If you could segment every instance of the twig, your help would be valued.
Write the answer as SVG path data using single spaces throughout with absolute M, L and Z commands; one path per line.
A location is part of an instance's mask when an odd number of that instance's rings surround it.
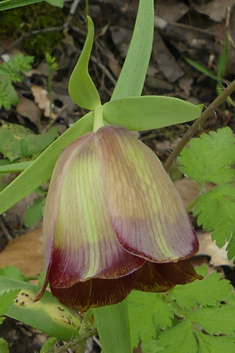
M 63 26 L 64 27 L 64 31 L 67 33 L 69 28 L 74 15 L 81 0 L 74 0 L 72 5 L 71 6 L 69 14 L 66 21 Z
M 55 349 L 53 353 L 60 353 L 64 352 L 70 348 L 74 347 L 75 346 L 80 343 L 81 343 L 90 337 L 97 334 L 97 330 L 95 329 L 93 329 L 85 335 L 83 336 L 79 336 L 73 340 L 67 343 L 60 347 Z
M 2 218 L 2 216 L 0 216 L 0 225 L 4 233 L 4 234 L 9 241 L 13 240 L 12 236 L 11 236 L 6 227 Z
M 165 170 L 168 172 L 174 161 L 180 153 L 184 146 L 188 143 L 191 138 L 204 123 L 214 112 L 223 102 L 223 101 L 227 99 L 235 89 L 235 80 L 234 80 L 207 108 L 188 130 L 186 133 L 174 149 L 172 153 L 168 158 L 164 166 Z

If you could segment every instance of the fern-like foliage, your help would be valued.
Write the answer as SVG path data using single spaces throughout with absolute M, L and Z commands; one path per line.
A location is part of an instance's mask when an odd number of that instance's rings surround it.
M 228 126 L 215 132 L 211 132 L 208 134 L 203 133 L 199 138 L 195 138 L 191 140 L 188 146 L 184 148 L 178 160 L 181 165 L 181 171 L 190 178 L 197 181 L 201 186 L 201 194 L 195 203 L 194 215 L 198 216 L 198 224 L 202 226 L 208 232 L 213 231 L 212 238 L 220 248 L 227 243 L 228 259 L 234 258 L 235 254 L 235 190 L 234 186 L 235 170 L 231 167 L 235 162 L 235 139 L 232 131 Z M 204 186 L 206 182 L 212 182 L 215 186 L 206 192 Z
M 143 353 L 154 353 L 158 352 L 165 353 L 223 353 L 233 352 L 235 347 L 235 300 L 232 287 L 227 280 L 222 280 L 220 273 L 214 273 L 208 276 L 208 266 L 202 266 L 196 271 L 205 277 L 202 281 L 197 280 L 190 284 L 182 286 L 178 285 L 173 289 L 165 294 L 134 292 L 128 297 L 132 345 L 134 347 L 138 346 L 140 340 L 142 343 Z

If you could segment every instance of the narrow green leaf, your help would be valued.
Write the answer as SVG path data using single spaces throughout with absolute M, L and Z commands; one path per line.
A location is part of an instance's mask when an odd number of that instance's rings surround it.
M 109 102 L 104 104 L 104 111 L 103 109 L 104 119 L 111 124 L 115 124 L 123 126 L 129 130 L 135 130 L 139 131 L 159 128 L 188 121 L 193 120 L 199 117 L 201 113 L 202 107 L 201 105 L 197 105 L 175 98 L 160 96 L 144 96 L 138 97 L 125 98 Z
M 230 39 L 228 34 L 227 33 L 226 37 L 222 53 L 220 56 L 218 66 L 217 72 L 217 76 L 221 78 L 224 77 L 225 73 L 226 73 L 227 63 L 229 58 L 230 48 Z
M 132 353 L 131 345 L 130 332 L 128 312 L 128 304 L 126 300 L 125 300 L 118 304 L 99 308 L 93 309 L 94 316 L 98 331 L 102 347 L 102 351 L 105 353 Z
M 71 339 L 71 337 L 76 336 L 79 328 L 80 328 L 80 322 L 70 309 L 59 303 L 57 299 L 53 297 L 50 292 L 46 291 L 42 299 L 38 302 L 34 303 L 32 299 L 36 295 L 38 288 L 30 283 L 22 282 L 6 277 L 0 276 L 0 295 L 10 290 L 20 290 L 19 294 L 12 304 L 6 312 L 5 315 L 25 323 L 63 341 Z
M 24 171 L 27 168 L 33 163 L 32 161 L 28 161 L 26 162 L 22 162 L 10 164 L 0 166 L 0 174 L 7 173 L 16 173 Z
M 22 6 L 30 5 L 36 3 L 43 1 L 41 0 L 6 0 L 1 2 L 0 3 L 0 11 L 15 8 Z
M 152 49 L 154 26 L 154 4 L 153 0 L 140 0 L 139 5 L 135 26 L 132 38 L 126 58 L 122 69 L 115 88 L 112 95 L 111 100 L 115 100 L 127 97 L 140 96 L 143 88 Z
M 204 74 L 204 75 L 208 76 L 213 79 L 217 81 L 221 80 L 220 79 L 220 78 L 216 76 L 204 67 L 195 61 L 188 58 L 185 58 L 186 61 L 193 67 Z
M 61 151 L 69 144 L 77 138 L 87 132 L 92 130 L 93 124 L 93 112 L 90 112 L 77 122 L 55 141 L 26 169 L 9 185 L 0 193 L 0 197 L 1 201 L 0 206 L 0 214 L 2 213 L 11 207 L 16 203 L 33 191 L 39 186 L 48 180 L 50 177 L 57 159 Z
M 88 32 L 87 36 L 82 52 L 74 69 L 71 75 L 69 82 L 69 94 L 72 100 L 78 105 L 82 107 L 90 110 L 94 110 L 96 106 L 100 104 L 100 98 L 97 90 L 89 74 L 88 69 L 89 60 L 92 48 L 93 41 L 94 35 L 94 27 L 92 19 L 88 16 L 87 18 L 88 22 Z

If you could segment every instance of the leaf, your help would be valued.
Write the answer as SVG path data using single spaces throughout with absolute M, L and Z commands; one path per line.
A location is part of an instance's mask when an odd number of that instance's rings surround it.
M 44 1 L 42 0 L 5 0 L 0 3 L 0 11 L 19 7 L 33 4 L 38 3 Z M 64 0 L 46 0 L 47 3 L 54 6 L 61 7 L 62 9 L 64 2 Z
M 135 130 L 139 131 L 159 128 L 174 124 L 180 123 L 192 120 L 200 116 L 202 107 L 199 105 L 195 105 L 176 98 L 160 96 L 144 96 L 138 97 L 125 98 L 109 102 L 104 104 L 104 111 L 103 109 L 104 119 L 111 124 L 115 124 L 123 126 L 129 130 Z
M 195 61 L 188 58 L 185 58 L 185 59 L 191 66 L 195 68 L 199 71 L 203 73 L 204 75 L 208 76 L 214 80 L 219 81 L 220 79 L 220 78 L 216 76 L 204 67 Z
M 88 32 L 87 36 L 82 52 L 76 65 L 71 75 L 69 82 L 69 94 L 72 100 L 78 105 L 82 107 L 90 110 L 94 110 L 96 106 L 100 104 L 100 98 L 97 90 L 89 74 L 88 69 L 88 65 L 92 47 L 94 34 L 94 27 L 92 19 L 88 15 L 87 19 L 88 23 Z
M 201 326 L 208 334 L 213 335 L 218 335 L 223 334 L 233 336 L 235 329 L 235 308 L 228 305 L 223 305 L 218 308 L 201 308 L 188 314 L 188 318 L 193 322 Z
M 57 340 L 55 337 L 52 337 L 50 338 L 45 342 L 40 351 L 40 353 L 50 353 Z
M 21 321 L 46 333 L 51 336 L 56 337 L 62 341 L 71 339 L 71 337 L 76 335 L 80 325 L 79 319 L 75 316 L 71 310 L 60 304 L 56 298 L 54 298 L 50 292 L 46 291 L 42 299 L 38 302 L 34 303 L 32 299 L 38 291 L 38 288 L 30 283 L 23 282 L 1 276 L 0 277 L 0 295 L 10 290 L 20 290 L 16 300 L 14 302 L 9 308 L 5 315 Z
M 161 329 L 165 329 L 172 325 L 173 313 L 169 306 L 163 301 L 161 296 L 157 293 L 146 293 L 137 291 L 133 291 L 128 297 L 128 303 L 130 323 L 132 348 L 137 347 L 140 341 L 143 343 L 146 343 L 152 340 L 156 335 L 156 326 Z
M 64 6 L 64 0 L 45 0 L 47 3 L 53 6 L 55 6 L 61 8 Z
M 207 277 L 205 272 L 203 274 L 200 269 L 201 274 L 205 276 L 202 280 L 196 280 L 193 282 L 183 286 L 178 285 L 170 292 L 168 292 L 168 296 L 176 301 L 177 305 L 184 310 L 190 310 L 197 307 L 198 305 L 207 306 L 216 306 L 220 302 L 226 300 L 227 296 L 231 293 L 232 287 L 228 280 L 221 280 L 221 273 L 213 273 Z M 203 268 L 208 270 L 207 266 L 203 266 Z
M 217 76 L 223 78 L 226 72 L 227 64 L 229 58 L 230 48 L 230 39 L 228 33 L 226 36 L 224 45 L 222 53 L 220 56 L 218 66 L 217 72 Z
M 11 173 L 16 173 L 21 172 L 23 171 L 33 163 L 32 161 L 28 161 L 26 162 L 22 162 L 10 164 L 5 165 L 1 165 L 0 168 L 0 174 Z
M 19 291 L 19 289 L 15 290 L 13 290 L 5 291 L 0 297 L 0 324 L 2 323 L 4 319 L 3 315 L 5 315 L 9 308 L 12 304 L 13 302 L 16 298 Z
M 24 223 L 26 227 L 30 227 L 36 223 L 42 218 L 43 214 L 43 208 L 45 204 L 46 199 L 45 198 L 41 198 L 41 199 L 36 200 L 27 210 L 25 214 L 24 221 Z
M 12 279 L 15 279 L 21 281 L 28 282 L 28 280 L 27 278 L 17 267 L 13 266 L 6 266 L 8 267 L 4 267 L 0 268 L 0 276 L 8 277 Z
M 235 337 L 215 337 L 200 333 L 198 333 L 199 344 L 199 348 L 198 353 L 231 353 L 234 351 L 235 345 Z
M 224 246 L 227 241 L 228 243 L 227 248 L 228 254 L 228 258 L 231 260 L 235 255 L 234 233 L 235 227 L 235 188 L 230 184 L 225 184 L 213 188 L 208 191 L 200 197 L 198 201 L 194 210 L 194 215 L 198 217 L 198 225 L 202 225 L 206 231 L 213 231 L 212 235 L 212 239 L 216 241 L 217 246 L 220 247 Z
M 128 312 L 128 305 L 126 300 L 121 302 L 121 303 L 109 306 L 97 308 L 93 309 L 94 316 L 95 320 L 95 324 L 97 325 L 99 336 L 101 343 L 103 352 L 114 353 L 132 353 L 129 323 Z
M 5 124 L 0 127 L 0 152 L 11 161 L 21 157 L 29 156 L 40 152 L 44 150 L 56 137 L 58 130 L 57 128 L 53 128 L 46 133 L 42 135 L 37 135 L 33 134 L 30 130 L 16 124 Z
M 184 322 L 178 324 L 174 327 L 164 332 L 156 342 L 156 347 L 160 347 L 165 348 L 159 352 L 164 353 L 198 353 L 198 345 L 192 330 L 192 326 L 189 320 L 185 320 Z
M 14 75 L 14 73 L 12 73 L 12 72 L 9 68 L 5 67 L 2 65 L 0 65 L 0 75 L 8 75 L 6 76 L 10 75 Z
M 4 339 L 0 338 L 0 352 L 3 353 L 9 353 L 8 345 L 6 341 Z
M 143 88 L 152 49 L 154 26 L 154 4 L 153 0 L 139 0 L 139 6 L 132 39 L 128 51 L 125 61 L 116 85 L 112 94 L 111 101 L 128 97 L 136 96 L 140 96 Z
M 77 138 L 87 132 L 92 130 L 93 124 L 93 112 L 89 113 L 79 120 L 62 135 L 45 150 L 42 154 L 7 187 L 0 193 L 1 202 L 0 207 L 0 214 L 7 210 L 31 192 L 33 192 L 37 187 L 41 185 L 49 179 L 52 173 L 54 166 L 59 155 L 62 150 L 69 144 Z
M 213 131 L 208 134 L 203 133 L 199 138 L 193 138 L 190 142 L 188 146 L 183 149 L 178 159 L 178 160 L 181 165 L 181 171 L 191 179 L 196 180 L 199 184 L 203 186 L 205 182 L 211 182 L 217 184 L 228 182 L 235 176 L 235 171 L 231 168 L 231 164 L 235 163 L 235 139 L 232 130 L 228 127 L 220 129 L 216 132 Z

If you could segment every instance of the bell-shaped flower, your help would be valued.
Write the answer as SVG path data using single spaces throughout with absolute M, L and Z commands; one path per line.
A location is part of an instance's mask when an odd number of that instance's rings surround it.
M 44 284 L 36 299 L 40 299 L 49 281 L 52 292 L 63 304 L 85 310 L 91 307 L 117 303 L 122 300 L 134 289 L 145 291 L 166 291 L 178 284 L 184 284 L 199 278 L 187 259 L 198 251 L 198 242 L 181 199 L 173 184 L 155 154 L 123 127 L 109 125 L 84 135 L 72 143 L 61 153 L 54 170 L 46 202 L 43 227 L 46 265 L 46 274 Z

